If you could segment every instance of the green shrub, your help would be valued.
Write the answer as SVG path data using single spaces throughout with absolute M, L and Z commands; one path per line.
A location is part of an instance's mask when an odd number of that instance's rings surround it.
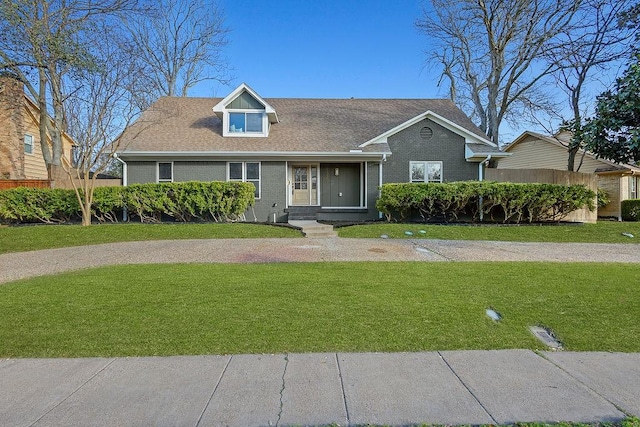
M 116 222 L 126 208 L 130 217 L 137 218 L 142 222 L 160 222 L 165 216 L 184 222 L 198 219 L 208 221 L 233 221 L 243 219 L 244 212 L 254 203 L 254 187 L 252 183 L 232 182 L 187 182 L 183 183 L 137 184 L 126 187 L 100 187 L 95 189 L 91 215 L 100 222 Z M 47 223 L 66 222 L 80 218 L 80 208 L 73 190 L 51 189 L 18 188 L 0 192 L 0 222 L 43 222 Z
M 464 215 L 470 216 L 472 220 L 478 220 L 481 213 L 492 221 L 498 221 L 514 223 L 529 222 L 559 221 L 572 211 L 585 207 L 591 210 L 595 208 L 593 201 L 595 194 L 583 186 L 568 186 L 549 184 L 527 184 L 484 182 L 455 182 L 449 183 L 410 184 L 412 183 L 386 184 L 382 186 L 381 196 L 376 203 L 377 208 L 386 215 L 387 219 L 403 220 L 419 216 L 424 221 L 438 219 L 446 221 L 455 220 Z
M 92 208 L 92 216 L 101 222 L 118 222 L 118 218 L 122 218 L 122 213 L 124 206 L 124 194 L 126 187 L 99 187 L 94 189 L 94 198 Z
M 184 222 L 196 219 L 211 221 L 233 221 L 241 219 L 244 213 L 255 201 L 253 184 L 238 182 L 197 182 L 146 184 L 137 184 L 125 187 L 124 196 L 124 203 L 130 215 L 136 216 L 143 222 L 158 222 L 165 215 Z
M 624 221 L 640 221 L 640 199 L 629 199 L 621 202 L 621 216 Z
M 606 206 L 610 203 L 610 199 L 607 193 L 604 189 L 598 187 L 597 192 L 597 206 L 598 208 L 602 208 Z
M 56 223 L 67 222 L 78 217 L 80 209 L 75 194 L 73 190 L 41 188 L 33 188 L 19 187 L 17 188 L 0 191 L 0 221 L 5 222 L 22 222 L 29 223 L 33 222 Z

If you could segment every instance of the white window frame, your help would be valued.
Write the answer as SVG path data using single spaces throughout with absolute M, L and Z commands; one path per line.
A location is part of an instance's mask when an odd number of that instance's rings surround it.
M 635 176 L 629 176 L 629 183 L 628 187 L 629 191 L 629 198 L 631 199 L 635 199 L 639 198 L 638 195 L 638 178 Z
M 443 183 L 443 161 L 409 161 L 409 182 L 414 183 Z M 440 179 L 437 181 L 428 179 L 428 167 L 433 164 L 437 164 L 440 168 Z M 424 176 L 423 180 L 419 181 L 417 180 L 413 180 L 412 175 L 413 165 L 418 164 L 423 165 L 424 169 Z
M 25 134 L 23 139 L 24 143 L 24 153 L 26 154 L 33 155 L 34 153 L 34 138 L 33 136 L 29 134 Z M 30 147 L 30 151 L 26 151 L 28 146 Z M 27 143 L 27 139 L 31 139 L 29 143 Z
M 261 189 L 261 185 L 262 181 L 261 177 L 262 173 L 262 167 L 260 161 L 228 161 L 226 169 L 226 177 L 227 181 L 232 182 L 249 182 L 254 183 L 254 186 L 256 186 L 257 194 L 256 200 L 262 199 L 261 198 L 262 193 Z M 230 174 L 230 170 L 231 164 L 242 164 L 242 178 L 237 178 L 231 179 Z M 251 179 L 247 178 L 247 164 L 258 164 L 258 179 Z M 257 181 L 257 185 L 253 182 Z
M 268 136 L 268 132 L 269 126 L 268 117 L 265 110 L 255 109 L 229 109 L 224 112 L 223 121 L 223 136 L 228 137 L 263 137 Z M 230 126 L 230 114 L 237 113 L 245 115 L 245 130 L 241 132 L 231 132 L 229 128 Z M 254 132 L 246 131 L 246 125 L 247 121 L 246 116 L 248 114 L 261 114 L 262 127 L 262 131 L 258 132 Z
M 157 183 L 168 182 L 174 182 L 174 163 L 175 162 L 172 161 L 168 162 L 156 162 L 156 181 Z M 161 179 L 160 176 L 160 164 L 170 164 L 171 166 L 171 178 L 169 179 Z

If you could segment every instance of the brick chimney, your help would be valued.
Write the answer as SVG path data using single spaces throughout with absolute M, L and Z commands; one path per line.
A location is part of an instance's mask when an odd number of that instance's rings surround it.
M 24 83 L 14 76 L 9 74 L 0 74 L 0 179 L 24 179 L 24 125 L 25 121 L 24 112 Z

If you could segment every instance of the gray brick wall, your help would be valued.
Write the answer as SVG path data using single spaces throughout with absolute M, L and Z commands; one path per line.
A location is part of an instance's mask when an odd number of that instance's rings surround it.
M 253 211 L 250 209 L 246 214 L 246 219 L 251 222 L 255 219 L 260 222 L 272 221 L 273 213 L 276 213 L 276 219 L 279 223 L 286 221 L 286 215 L 284 211 L 286 203 L 286 163 L 283 161 L 263 161 L 261 164 L 261 198 L 256 200 Z M 272 205 L 277 204 L 276 208 Z
M 157 171 L 156 162 L 144 162 L 138 161 L 134 162 L 127 162 L 127 184 L 132 184 L 155 183 L 157 178 Z
M 200 161 L 176 161 L 174 163 L 173 178 L 174 182 L 197 181 L 209 182 L 210 181 L 224 181 L 226 178 L 226 162 Z
M 367 175 L 368 179 L 367 186 L 367 192 L 368 212 L 367 219 L 378 219 L 378 211 L 375 206 L 376 201 L 379 195 L 379 191 L 378 187 L 379 183 L 379 162 L 370 162 L 366 165 L 368 166 Z
M 428 119 L 426 119 L 390 137 L 388 143 L 393 154 L 388 159 L 383 165 L 383 183 L 398 182 L 409 182 L 409 161 L 443 161 L 443 182 L 447 182 L 478 179 L 478 163 L 470 163 L 465 160 L 465 149 L 464 138 Z M 420 130 L 425 126 L 432 129 L 433 135 L 429 140 L 420 136 Z

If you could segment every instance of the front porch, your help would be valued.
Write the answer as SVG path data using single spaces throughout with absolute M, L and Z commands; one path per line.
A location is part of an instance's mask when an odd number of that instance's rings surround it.
M 315 221 L 319 220 L 332 221 L 373 220 L 378 214 L 373 204 L 377 197 L 379 182 L 379 163 L 363 161 L 357 162 L 338 162 L 306 161 L 301 159 L 300 161 L 288 161 L 286 167 L 286 180 L 287 201 L 284 211 L 288 221 Z

